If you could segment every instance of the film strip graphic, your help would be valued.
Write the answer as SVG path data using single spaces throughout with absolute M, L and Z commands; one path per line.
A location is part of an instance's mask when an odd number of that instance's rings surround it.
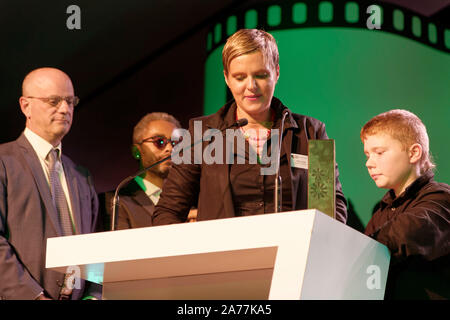
M 444 22 L 432 17 L 427 17 L 405 8 L 385 2 L 362 0 L 330 0 L 326 1 L 314 0 L 274 0 L 260 3 L 238 10 L 234 13 L 224 17 L 211 27 L 207 34 L 206 45 L 208 55 L 226 42 L 227 38 L 236 31 L 243 28 L 258 28 L 269 32 L 279 30 L 324 27 L 339 27 L 364 29 L 370 32 L 388 32 L 408 38 L 444 52 L 450 53 L 450 29 L 448 21 Z M 367 22 L 371 14 L 366 11 L 373 5 L 377 5 L 380 9 L 381 24 L 379 29 L 369 30 Z

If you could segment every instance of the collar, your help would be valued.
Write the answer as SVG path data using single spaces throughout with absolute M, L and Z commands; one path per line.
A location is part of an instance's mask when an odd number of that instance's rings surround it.
M 416 195 L 422 188 L 424 186 L 433 180 L 434 174 L 432 170 L 429 170 L 423 174 L 419 177 L 406 188 L 404 192 L 397 197 L 395 197 L 395 193 L 392 189 L 387 192 L 381 201 L 387 205 L 392 204 L 399 204 L 408 199 L 414 198 Z
M 50 151 L 54 148 L 52 144 L 51 144 L 28 128 L 25 128 L 24 133 L 25 136 L 41 160 L 46 161 L 47 156 Z M 57 160 L 61 161 L 62 149 L 62 145 L 60 142 L 59 146 L 54 147 L 59 150 L 59 159 Z
M 136 182 L 141 188 L 149 197 L 153 196 L 159 198 L 162 189 L 152 183 L 146 179 L 141 178 L 143 177 L 138 176 L 133 179 L 136 181 Z

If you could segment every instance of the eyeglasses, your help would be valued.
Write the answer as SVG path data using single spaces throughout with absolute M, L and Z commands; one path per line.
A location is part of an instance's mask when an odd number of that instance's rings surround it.
M 176 141 L 162 137 L 156 136 L 158 137 L 150 137 L 146 139 L 145 139 L 138 144 L 141 144 L 146 142 L 150 142 L 154 144 L 158 149 L 164 149 L 169 142 L 174 148 L 178 143 L 180 143 L 182 139 L 182 137 L 180 137 L 179 141 Z
M 79 103 L 80 99 L 76 96 L 70 96 L 64 97 L 53 95 L 55 96 L 43 97 L 37 97 L 27 96 L 26 98 L 38 99 L 46 103 L 47 103 L 53 107 L 57 107 L 64 100 L 66 101 L 69 106 L 71 106 L 75 107 Z

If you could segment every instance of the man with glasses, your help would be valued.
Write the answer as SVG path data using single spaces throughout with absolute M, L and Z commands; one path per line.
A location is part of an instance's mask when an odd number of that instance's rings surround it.
M 164 180 L 167 176 L 172 163 L 169 159 L 150 169 L 144 174 L 135 178 L 123 188 L 119 191 L 119 205 L 116 220 L 115 230 L 152 226 L 152 219 L 154 210 L 161 193 Z M 134 128 L 131 149 L 132 156 L 139 164 L 139 169 L 145 168 L 167 157 L 171 154 L 173 148 L 177 142 L 171 139 L 176 135 L 176 129 L 181 127 L 179 122 L 171 115 L 161 112 L 155 112 L 148 114 L 141 119 Z M 99 195 L 100 202 L 105 204 L 101 213 L 105 230 L 111 230 L 110 222 L 113 209 L 113 203 L 114 191 L 110 191 Z M 196 210 L 191 210 L 188 221 L 194 221 Z
M 26 118 L 25 129 L 17 140 L 0 145 L 0 299 L 81 299 L 90 296 L 101 298 L 101 287 L 81 280 L 74 286 L 72 280 L 76 280 L 69 274 L 65 275 L 45 268 L 46 239 L 52 237 L 89 233 L 95 231 L 98 209 L 98 201 L 91 177 L 87 170 L 74 164 L 68 157 L 62 154 L 62 139 L 70 131 L 74 109 L 79 100 L 74 94 L 73 86 L 69 76 L 60 70 L 53 68 L 39 68 L 29 73 L 22 82 L 22 93 L 19 102 L 22 111 Z

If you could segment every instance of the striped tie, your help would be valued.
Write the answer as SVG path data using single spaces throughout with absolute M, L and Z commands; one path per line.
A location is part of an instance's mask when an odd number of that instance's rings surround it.
M 54 204 L 56 208 L 59 215 L 60 222 L 63 232 L 63 236 L 72 235 L 73 231 L 67 200 L 62 187 L 58 172 L 59 172 L 58 168 L 60 168 L 61 164 L 58 159 L 59 149 L 52 149 L 48 155 L 49 165 L 48 163 L 49 171 L 49 176 L 51 192 Z

